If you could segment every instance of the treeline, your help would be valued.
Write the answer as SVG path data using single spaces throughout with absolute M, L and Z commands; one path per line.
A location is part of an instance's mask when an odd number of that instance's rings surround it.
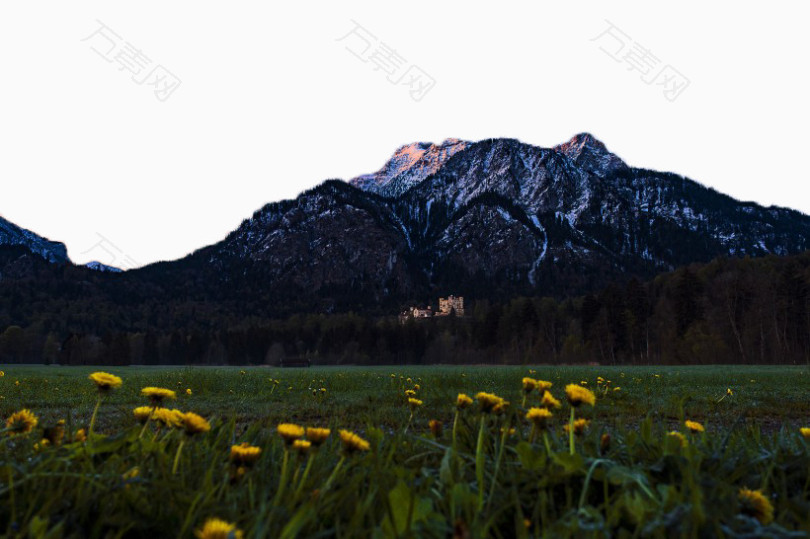
M 198 364 L 269 365 L 305 361 L 316 364 L 551 363 L 663 364 L 810 363 L 810 253 L 794 256 L 751 259 L 723 258 L 707 264 L 687 266 L 644 283 L 636 279 L 608 286 L 599 293 L 570 299 L 518 297 L 507 302 L 471 301 L 466 318 L 449 317 L 401 322 L 395 317 L 374 317 L 357 314 L 299 314 L 278 321 L 234 312 L 216 305 L 161 304 L 119 305 L 104 301 L 97 312 L 72 312 L 69 305 L 54 305 L 32 311 L 5 297 L 0 337 L 0 363 L 109 364 Z M 147 322 L 152 319 L 174 320 L 163 330 Z

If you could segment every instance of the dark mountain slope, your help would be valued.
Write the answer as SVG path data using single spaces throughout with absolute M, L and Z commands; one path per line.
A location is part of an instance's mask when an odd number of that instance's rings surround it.
M 427 300 L 446 293 L 501 300 L 516 295 L 574 295 L 599 289 L 608 282 L 636 277 L 647 278 L 682 265 L 723 256 L 790 254 L 805 251 L 810 233 L 810 217 L 795 211 L 740 202 L 681 176 L 630 167 L 589 134 L 581 134 L 553 148 L 539 148 L 511 139 L 491 139 L 473 143 L 451 139 L 439 145 L 418 143 L 401 147 L 379 172 L 346 182 L 330 180 L 294 199 L 265 205 L 223 240 L 176 261 L 160 263 L 122 274 L 94 278 L 106 295 L 125 297 L 127 302 L 212 303 L 230 311 L 280 316 L 293 312 L 362 310 L 381 313 L 392 312 L 406 302 Z M 115 290 L 121 282 L 126 293 Z

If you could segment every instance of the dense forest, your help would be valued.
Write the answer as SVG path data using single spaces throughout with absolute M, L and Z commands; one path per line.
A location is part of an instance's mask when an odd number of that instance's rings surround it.
M 0 363 L 101 364 L 190 364 L 231 365 L 301 363 L 322 364 L 537 363 L 662 364 L 810 363 L 810 252 L 791 257 L 725 258 L 681 268 L 644 283 L 636 279 L 610 285 L 596 293 L 575 298 L 519 297 L 502 302 L 467 298 L 467 316 L 401 321 L 395 316 L 364 315 L 354 312 L 327 314 L 298 314 L 274 320 L 247 306 L 181 299 L 133 301 L 131 297 L 108 294 L 102 302 L 91 294 L 81 300 L 86 283 L 75 279 L 32 277 L 0 288 Z

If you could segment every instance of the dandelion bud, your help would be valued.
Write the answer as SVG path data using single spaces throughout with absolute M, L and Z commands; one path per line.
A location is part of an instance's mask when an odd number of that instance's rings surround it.
M 610 450 L 611 442 L 611 437 L 609 433 L 605 433 L 601 435 L 600 444 L 600 449 L 603 454 Z

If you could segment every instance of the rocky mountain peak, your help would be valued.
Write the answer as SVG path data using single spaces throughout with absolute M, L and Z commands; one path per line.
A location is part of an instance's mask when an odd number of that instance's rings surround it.
M 602 178 L 612 171 L 628 167 L 619 157 L 609 151 L 601 141 L 589 133 L 584 132 L 576 135 L 566 142 L 551 148 L 565 155 L 575 162 L 579 167 Z
M 357 188 L 387 197 L 394 197 L 406 191 L 440 169 L 449 158 L 469 146 L 469 142 L 454 138 L 448 138 L 440 144 L 436 144 L 428 142 L 417 142 L 401 146 L 381 169 L 375 173 L 362 175 L 352 179 L 349 183 Z

